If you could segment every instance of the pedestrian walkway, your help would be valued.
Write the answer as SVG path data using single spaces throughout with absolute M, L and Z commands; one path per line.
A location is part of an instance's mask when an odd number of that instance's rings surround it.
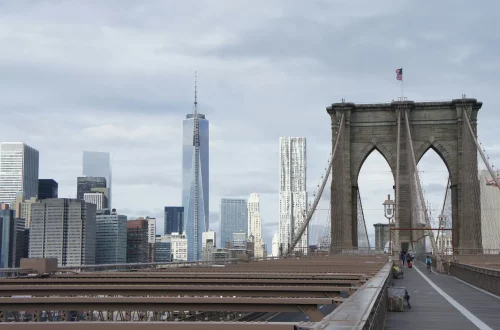
M 452 329 L 456 330 L 463 329 L 479 329 L 483 330 L 500 329 L 500 298 L 470 286 L 450 276 L 427 272 L 425 265 L 417 261 L 411 270 L 405 265 L 403 269 L 404 273 L 404 279 L 393 280 L 394 285 L 398 287 L 405 287 L 411 296 L 410 301 L 412 309 L 407 309 L 403 312 L 388 312 L 385 324 L 385 329 Z

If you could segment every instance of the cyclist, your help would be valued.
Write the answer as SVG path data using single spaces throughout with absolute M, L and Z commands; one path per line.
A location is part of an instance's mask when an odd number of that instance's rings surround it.
M 427 270 L 429 271 L 430 274 L 431 270 L 432 260 L 430 256 L 428 254 L 425 261 L 425 262 L 427 266 Z

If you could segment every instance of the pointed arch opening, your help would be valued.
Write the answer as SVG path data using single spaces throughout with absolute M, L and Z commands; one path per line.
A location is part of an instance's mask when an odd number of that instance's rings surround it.
M 394 175 L 388 161 L 382 152 L 374 146 L 366 155 L 360 164 L 359 170 L 357 174 L 357 186 L 362 205 L 362 210 L 371 247 L 377 249 L 383 250 L 389 240 L 389 221 L 384 215 L 384 209 L 382 204 L 389 194 L 394 201 Z M 358 204 L 358 218 L 360 208 Z M 360 241 L 360 237 L 358 237 L 358 242 Z
M 452 213 L 451 190 L 448 181 L 451 177 L 448 165 L 441 152 L 433 146 L 429 146 L 429 148 L 423 153 L 418 162 L 418 169 L 425 200 L 428 210 L 429 219 L 432 227 L 437 228 L 443 228 L 452 229 L 453 220 Z M 434 231 L 434 235 L 438 248 L 445 252 L 449 250 L 451 253 L 452 243 L 452 235 L 451 231 Z M 430 252 L 431 246 L 430 239 L 426 239 L 426 250 Z

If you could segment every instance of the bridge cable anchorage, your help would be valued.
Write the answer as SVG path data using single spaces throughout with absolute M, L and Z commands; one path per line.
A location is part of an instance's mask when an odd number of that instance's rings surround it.
M 417 228 L 423 224 L 428 228 L 432 228 L 429 217 L 422 188 L 417 165 L 415 155 L 411 133 L 409 122 L 408 109 L 405 109 L 405 123 L 407 134 L 407 142 L 410 147 L 410 151 L 408 154 L 409 159 L 410 183 L 411 209 L 413 213 L 411 219 L 412 221 L 411 228 Z M 417 243 L 421 249 L 422 247 L 421 253 L 425 252 L 425 240 L 421 240 L 427 236 L 429 236 L 432 246 L 432 250 L 438 252 L 438 251 L 432 230 L 425 230 L 427 234 L 417 240 L 412 239 L 415 235 L 413 231 L 410 231 L 410 244 Z
M 288 247 L 287 255 L 291 254 L 297 244 L 308 226 L 315 212 L 317 206 L 319 202 L 325 187 L 332 168 L 332 165 L 335 158 L 336 152 L 338 147 L 339 137 L 342 132 L 344 121 L 344 113 L 342 113 L 339 128 L 336 135 L 335 143 L 329 163 L 321 185 L 316 192 L 314 201 L 309 209 L 301 226 L 299 227 L 297 235 L 294 237 Z

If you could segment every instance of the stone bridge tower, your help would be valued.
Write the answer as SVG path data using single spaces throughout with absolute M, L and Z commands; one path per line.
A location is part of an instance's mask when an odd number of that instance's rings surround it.
M 417 163 L 429 148 L 434 149 L 447 166 L 451 180 L 452 202 L 452 222 L 455 248 L 481 248 L 481 223 L 479 185 L 477 178 L 477 151 L 466 123 L 463 119 L 464 111 L 468 114 L 474 131 L 476 132 L 477 114 L 483 104 L 475 99 L 458 99 L 445 102 L 416 102 L 410 101 L 374 104 L 336 103 L 326 109 L 332 122 L 332 149 L 337 137 L 336 133 L 339 128 L 341 115 L 344 112 L 344 126 L 340 135 L 338 149 L 332 167 L 331 206 L 331 250 L 357 247 L 357 203 L 358 177 L 362 164 L 373 150 L 378 150 L 388 163 L 396 181 L 397 135 L 398 130 L 397 115 L 401 114 L 399 160 L 399 201 L 396 201 L 400 228 L 412 226 L 412 210 L 409 167 L 410 165 L 408 154 L 410 148 L 407 144 L 404 112 L 408 110 L 409 124 Z M 412 231 L 399 231 L 399 238 L 403 249 L 416 239 Z M 394 250 L 401 250 L 396 245 Z

